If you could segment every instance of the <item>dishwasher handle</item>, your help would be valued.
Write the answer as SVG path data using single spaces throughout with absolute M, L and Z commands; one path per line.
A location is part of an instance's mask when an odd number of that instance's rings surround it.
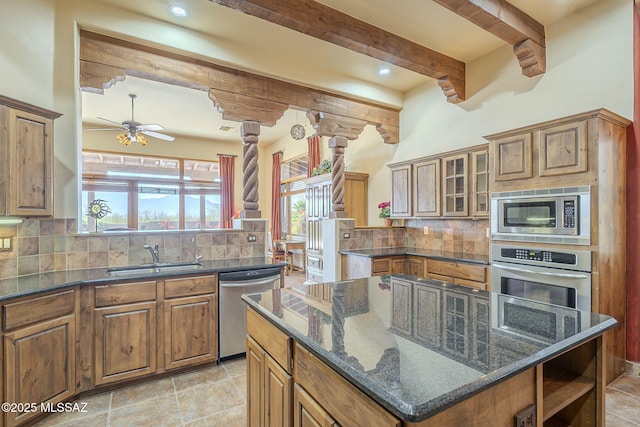
M 220 281 L 218 285 L 222 288 L 228 288 L 249 287 L 266 285 L 270 283 L 274 283 L 273 288 L 275 289 L 280 288 L 279 280 L 281 276 L 273 276 L 260 279 L 254 279 L 234 281 Z

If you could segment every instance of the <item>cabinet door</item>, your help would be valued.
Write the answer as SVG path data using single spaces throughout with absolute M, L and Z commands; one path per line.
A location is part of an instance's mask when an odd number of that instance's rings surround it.
M 293 381 L 292 376 L 279 366 L 277 362 L 267 354 L 265 361 L 265 394 L 264 398 L 265 406 L 265 427 L 290 427 L 292 423 L 292 416 L 293 410 L 292 406 L 293 392 Z
M 23 216 L 51 216 L 53 212 L 52 180 L 53 174 L 52 139 L 53 120 L 33 114 L 11 109 L 9 115 L 9 155 L 8 214 Z
M 164 300 L 164 335 L 165 365 L 166 369 L 170 369 L 217 360 L 217 299 L 214 294 Z
M 587 131 L 586 133 L 587 120 L 557 126 L 537 131 L 536 134 L 539 146 L 539 176 L 551 176 L 577 173 L 587 171 Z
M 19 329 L 4 336 L 5 401 L 16 403 L 37 403 L 40 410 L 40 402 L 54 404 L 64 400 L 74 395 L 76 390 L 75 371 L 75 316 L 71 315 Z M 6 426 L 13 426 L 23 422 L 39 414 L 35 412 L 18 413 L 6 412 Z
M 462 154 L 443 158 L 443 215 L 448 216 L 468 216 L 467 177 L 467 154 Z
M 423 217 L 440 216 L 440 159 L 417 163 L 413 167 L 413 196 L 414 216 L 419 217 Z
M 466 359 L 469 355 L 469 331 L 470 325 L 467 324 L 469 305 L 468 295 L 450 291 L 443 291 L 444 302 L 443 307 L 443 349 L 449 352 Z
M 400 257 L 402 258 L 393 258 L 391 261 L 391 272 L 395 274 L 406 274 L 407 268 L 407 262 L 405 257 Z
M 532 140 L 530 132 L 524 134 L 503 138 L 490 142 L 493 146 L 494 176 L 494 181 L 507 181 L 524 179 L 532 177 Z
M 247 394 L 247 427 L 262 427 L 264 418 L 264 374 L 266 353 L 251 337 L 247 336 L 246 343 L 247 348 L 246 355 Z
M 471 193 L 472 205 L 472 216 L 488 216 L 490 207 L 489 178 L 489 165 L 488 150 L 483 150 L 472 153 L 472 172 L 471 176 L 472 180 L 472 189 Z
M 392 168 L 391 171 L 391 196 L 390 217 L 408 217 L 412 215 L 412 200 L 411 183 L 412 185 L 411 165 L 405 165 Z
M 293 426 L 296 427 L 340 427 L 331 416 L 306 392 L 296 383 L 294 393 L 294 419 Z
M 424 258 L 418 257 L 408 257 L 407 263 L 408 267 L 407 274 L 418 277 L 424 277 Z
M 156 302 L 147 302 L 135 304 L 95 309 L 95 384 L 103 384 L 133 378 L 150 374 L 156 372 Z

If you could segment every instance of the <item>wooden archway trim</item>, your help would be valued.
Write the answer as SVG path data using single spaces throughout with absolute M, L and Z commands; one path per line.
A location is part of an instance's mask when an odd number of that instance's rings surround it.
M 399 109 L 362 101 L 299 85 L 222 66 L 191 57 L 101 35 L 81 29 L 80 34 L 80 85 L 82 90 L 102 93 L 104 89 L 128 75 L 198 89 L 224 92 L 235 95 L 226 98 L 237 99 L 255 98 L 256 105 L 262 102 L 287 105 L 297 109 L 322 111 L 340 116 L 361 120 L 373 125 L 378 129 L 385 129 L 384 142 L 392 144 L 399 143 Z M 226 110 L 227 106 L 222 103 L 222 108 Z

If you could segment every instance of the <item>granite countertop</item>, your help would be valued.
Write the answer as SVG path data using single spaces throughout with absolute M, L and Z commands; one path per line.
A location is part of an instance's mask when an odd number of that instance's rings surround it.
M 286 263 L 271 264 L 266 257 L 257 257 L 253 258 L 247 258 L 200 261 L 201 266 L 193 270 L 167 271 L 150 273 L 147 269 L 140 272 L 117 276 L 107 276 L 107 268 L 60 271 L 22 276 L 0 280 L 0 301 L 11 299 L 18 297 L 59 289 L 89 284 L 120 282 L 133 279 L 154 279 L 162 277 L 181 276 L 196 274 L 218 273 L 222 272 L 250 270 L 268 267 L 284 267 Z
M 338 252 L 342 254 L 361 256 L 374 258 L 379 257 L 383 257 L 409 255 L 420 256 L 447 261 L 464 262 L 489 265 L 489 256 L 470 253 L 436 250 L 424 249 L 405 247 L 390 247 L 388 248 L 362 249 L 354 250 L 342 250 Z
M 616 320 L 608 316 L 562 308 L 577 319 L 575 331 L 562 331 L 562 338 L 551 339 L 546 316 L 538 322 L 528 317 L 522 328 L 542 330 L 541 338 L 526 337 L 508 328 L 498 326 L 497 308 L 507 298 L 512 298 L 518 308 L 530 301 L 474 289 L 406 275 L 392 275 L 341 282 L 299 286 L 242 296 L 245 302 L 396 416 L 411 423 L 421 421 L 499 382 L 537 365 L 599 335 L 616 324 Z M 540 313 L 552 313 L 560 307 L 534 302 Z M 328 295 L 314 287 L 331 288 L 330 297 L 323 299 L 313 295 Z M 420 299 L 413 302 L 413 295 L 419 295 Z

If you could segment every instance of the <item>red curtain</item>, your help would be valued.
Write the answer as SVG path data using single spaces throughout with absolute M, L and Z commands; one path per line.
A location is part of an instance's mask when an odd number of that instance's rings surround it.
M 281 239 L 282 229 L 282 217 L 280 196 L 281 186 L 281 160 L 282 152 L 277 152 L 273 154 L 272 165 L 272 191 L 271 198 L 272 196 L 271 217 L 271 235 L 273 240 Z
M 319 135 L 314 135 L 308 138 L 308 169 L 307 176 L 310 177 L 313 169 L 319 166 L 321 161 L 320 158 L 320 141 L 321 139 Z
M 232 221 L 234 206 L 234 176 L 235 156 L 229 155 L 219 154 L 221 189 L 221 209 L 220 228 L 232 228 Z

